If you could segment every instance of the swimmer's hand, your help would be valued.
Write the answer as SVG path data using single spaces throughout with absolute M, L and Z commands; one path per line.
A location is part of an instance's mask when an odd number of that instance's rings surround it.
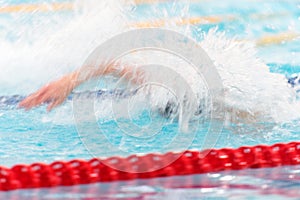
M 36 92 L 30 95 L 23 100 L 19 103 L 19 107 L 26 108 L 24 109 L 28 110 L 46 103 L 48 104 L 47 109 L 47 111 L 50 111 L 64 102 L 72 91 L 76 86 L 74 82 L 75 76 L 75 74 L 70 74 L 68 75 L 63 77 L 46 85 L 40 89 Z

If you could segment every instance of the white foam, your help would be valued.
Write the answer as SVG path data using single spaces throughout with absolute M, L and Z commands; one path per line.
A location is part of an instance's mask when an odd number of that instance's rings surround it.
M 16 35 L 15 39 L 4 37 L 0 39 L 1 46 L 0 51 L 1 56 L 0 63 L 0 86 L 7 91 L 2 91 L 9 94 L 15 93 L 22 94 L 26 94 L 33 91 L 50 80 L 58 77 L 67 72 L 79 67 L 84 61 L 91 51 L 105 40 L 122 31 L 126 28 L 126 22 L 123 16 L 122 2 L 115 0 L 98 1 L 96 0 L 79 0 L 74 3 L 78 9 L 72 18 L 61 15 L 49 14 L 45 17 L 36 15 L 34 12 L 24 16 L 20 14 L 11 19 L 10 28 L 15 30 L 12 32 L 8 30 L 2 35 Z M 8 29 L 9 25 L 4 28 Z M 39 22 L 45 20 L 44 23 Z
M 101 43 L 112 36 L 128 29 L 126 17 L 125 3 L 115 0 L 77 0 L 75 4 L 77 9 L 73 16 L 65 19 L 65 15 L 51 15 L 35 19 L 30 18 L 33 13 L 28 16 L 12 15 L 12 21 L 19 21 L 15 26 L 5 20 L 4 27 L 6 33 L 0 30 L 0 71 L 0 85 L 2 94 L 27 94 L 34 91 L 42 85 L 80 66 L 91 52 Z M 257 58 L 254 45 L 250 43 L 238 42 L 232 39 L 227 39 L 223 34 L 213 30 L 208 33 L 200 44 L 214 61 L 223 81 L 226 91 L 226 106 L 235 107 L 250 113 L 258 113 L 276 121 L 280 121 L 298 116 L 299 104 L 294 102 L 295 92 L 288 87 L 285 79 L 282 75 L 269 73 L 267 66 Z M 176 28 L 171 24 L 166 25 L 177 31 L 186 32 L 186 27 Z M 180 16 L 187 16 L 187 7 L 183 7 Z M 171 13 L 161 12 L 160 17 L 167 18 Z M 13 32 L 17 39 L 7 38 L 7 34 Z M 195 81 L 191 85 L 197 86 L 199 82 Z M 177 65 L 180 71 L 185 71 Z
M 258 120 L 264 121 L 271 118 L 275 122 L 283 121 L 291 118 L 295 118 L 299 117 L 299 103 L 295 102 L 296 99 L 295 90 L 288 86 L 286 78 L 283 75 L 274 73 L 270 73 L 268 68 L 257 56 L 254 44 L 250 42 L 239 42 L 233 39 L 229 39 L 225 37 L 224 33 L 219 33 L 215 30 L 210 30 L 201 43 L 201 45 L 207 52 L 211 59 L 213 59 L 223 82 L 225 90 L 225 102 L 227 106 L 241 109 L 251 113 L 258 113 Z

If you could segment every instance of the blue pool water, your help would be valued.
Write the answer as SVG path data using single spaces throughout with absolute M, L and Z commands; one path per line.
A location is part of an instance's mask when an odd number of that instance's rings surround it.
M 171 149 L 165 148 L 178 133 L 179 127 L 178 122 L 169 120 L 156 113 L 150 115 L 144 110 L 133 117 L 133 123 L 145 128 L 150 123 L 165 122 L 157 134 L 149 139 L 141 139 L 129 134 L 124 134 L 119 128 L 120 124 L 132 124 L 131 120 L 117 121 L 106 114 L 105 109 L 115 97 L 111 95 L 94 100 L 99 107 L 96 114 L 103 113 L 103 118 L 98 118 L 98 125 L 111 143 L 93 140 L 94 132 L 86 125 L 86 132 L 91 134 L 91 140 L 82 141 L 75 122 L 71 100 L 48 114 L 45 110 L 45 105 L 27 112 L 17 107 L 18 98 L 22 98 L 47 82 L 75 69 L 79 65 L 73 64 L 78 62 L 82 63 L 89 52 L 88 47 L 84 55 L 71 54 L 85 44 L 91 47 L 93 42 L 97 43 L 97 38 L 87 39 L 94 34 L 87 34 L 94 30 L 97 35 L 101 30 L 91 28 L 80 21 L 81 9 L 74 11 L 23 13 L 0 13 L 0 45 L 0 53 L 5 56 L 0 66 L 3 73 L 0 77 L 0 95 L 3 99 L 11 98 L 17 102 L 0 102 L 0 165 L 11 166 L 21 163 L 43 162 L 48 163 L 58 160 L 71 160 L 77 158 L 88 159 L 93 158 L 89 144 L 101 147 L 95 154 L 102 157 L 159 152 L 165 153 Z M 42 199 L 197 199 L 299 199 L 300 173 L 300 166 L 262 169 L 215 173 L 183 177 L 174 177 L 111 183 L 37 190 L 29 190 L 0 193 L 0 199 L 31 199 L 36 196 Z M 202 16 L 234 16 L 234 20 L 225 20 L 220 22 L 191 26 L 191 35 L 200 42 L 208 31 L 217 27 L 219 32 L 224 32 L 226 37 L 238 40 L 256 41 L 267 35 L 285 33 L 300 34 L 300 2 L 295 0 L 279 1 L 228 1 L 194 1 L 190 4 L 188 14 L 182 14 L 187 4 L 180 2 L 168 2 L 153 4 L 142 4 L 130 9 L 130 21 L 150 21 L 156 18 L 175 17 L 181 15 L 193 17 Z M 213 145 L 214 148 L 237 147 L 250 145 L 283 143 L 300 140 L 300 123 L 299 118 L 278 123 L 244 124 L 229 124 L 222 131 Z M 299 35 L 292 40 L 279 43 L 257 46 L 257 55 L 268 67 L 271 73 L 279 73 L 288 77 L 295 73 L 300 73 Z M 187 148 L 202 150 L 209 124 L 202 123 Z M 13 5 L 23 3 L 32 3 L 73 2 L 71 1 L 37 1 L 29 0 L 9 1 L 0 1 L 0 6 Z M 72 30 L 74 23 L 82 28 L 82 34 L 76 35 Z M 181 150 L 186 148 L 183 141 L 178 141 L 173 150 Z M 95 26 L 97 14 L 93 13 L 82 19 L 92 18 L 91 25 Z M 75 41 L 63 43 L 69 37 L 68 33 Z M 50 47 L 63 50 L 56 53 Z M 127 132 L 135 129 L 128 127 Z M 204 185 L 200 180 L 206 180 Z M 88 85 L 84 89 L 91 89 Z M 87 37 L 86 43 L 82 42 Z M 120 154 L 120 148 L 124 154 Z

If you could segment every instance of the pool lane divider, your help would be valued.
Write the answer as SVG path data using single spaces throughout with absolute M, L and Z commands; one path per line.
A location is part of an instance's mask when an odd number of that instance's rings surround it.
M 284 32 L 282 33 L 276 34 L 264 36 L 256 40 L 256 45 L 259 46 L 264 46 L 278 44 L 282 44 L 282 43 L 291 41 L 296 40 L 300 38 L 300 34 L 295 32 Z
M 241 16 L 237 15 L 229 14 L 225 15 L 221 15 L 199 16 L 193 16 L 186 18 L 177 18 L 159 19 L 155 19 L 150 21 L 136 22 L 132 23 L 129 27 L 142 28 L 152 28 L 163 27 L 167 25 L 178 25 L 176 26 L 193 25 L 214 24 L 218 24 L 223 22 L 227 22 L 241 20 Z M 242 17 L 247 19 L 256 20 L 264 20 L 283 17 L 284 16 L 286 16 L 290 13 L 284 12 L 280 12 L 282 13 L 260 13 L 250 14 L 246 16 L 244 14 Z
M 4 13 L 23 12 L 32 12 L 36 11 L 41 12 L 56 11 L 67 10 L 72 11 L 74 8 L 74 3 L 70 1 L 71 2 L 49 3 L 45 4 L 25 3 L 12 5 L 8 5 L 0 7 L 0 13 Z M 171 2 L 171 0 L 133 0 L 133 2 L 137 5 L 144 4 L 163 3 Z M 194 1 L 198 2 L 201 0 L 195 0 Z
M 47 4 L 20 4 L 4 6 L 0 7 L 0 14 L 7 13 L 22 13 L 43 12 L 62 11 L 72 11 L 73 9 L 74 4 L 70 2 L 65 2 L 67 3 L 55 3 Z
M 220 23 L 226 21 L 231 21 L 235 19 L 236 18 L 232 15 L 228 15 L 220 16 L 215 15 L 217 16 L 200 16 L 192 17 L 181 19 L 182 18 L 159 19 L 150 21 L 142 22 L 136 22 L 131 24 L 130 27 L 139 28 L 154 28 L 163 27 L 169 24 L 170 25 L 182 26 L 185 25 L 192 25 L 211 24 L 215 24 Z
M 0 14 L 3 13 L 7 13 L 26 12 L 37 12 L 66 11 L 73 11 L 75 3 L 71 2 L 59 2 L 61 3 L 55 2 L 57 3 L 44 3 L 46 4 L 40 3 L 26 3 L 11 5 L 13 4 L 3 6 L 1 7 L 0 5 Z M 137 5 L 144 4 L 163 3 L 172 2 L 169 0 L 133 0 L 133 3 Z M 200 0 L 196 0 L 197 2 Z
M 6 13 L 25 12 L 39 12 L 58 11 L 64 10 L 67 11 L 72 11 L 74 8 L 74 4 L 71 0 L 70 2 L 50 3 L 45 4 L 37 3 L 25 3 L 12 5 L 12 4 L 0 7 L 0 13 Z M 170 0 L 133 0 L 133 3 L 137 5 L 144 4 L 164 3 L 173 2 Z M 195 2 L 199 2 L 202 0 L 189 0 Z
M 7 191 L 21 189 L 46 188 L 52 187 L 77 185 L 104 182 L 122 181 L 138 179 L 149 179 L 153 178 L 191 175 L 220 172 L 220 171 L 252 169 L 261 168 L 269 168 L 283 166 L 300 165 L 300 142 L 292 142 L 286 144 L 262 145 L 241 147 L 236 149 L 225 148 L 221 149 L 213 149 L 201 151 L 187 151 L 179 153 L 170 152 L 165 154 L 150 154 L 142 156 L 133 155 L 126 158 L 118 157 L 112 157 L 104 159 L 95 158 L 87 161 L 77 159 L 70 161 L 57 161 L 50 164 L 40 163 L 36 163 L 29 165 L 16 165 L 10 168 L 4 167 L 0 167 L 0 191 Z M 150 172 L 138 173 L 129 172 L 138 170 L 139 168 L 146 169 Z M 155 166 L 166 166 L 164 168 L 152 170 Z M 113 168 L 107 165 L 107 163 L 113 163 Z M 267 175 L 271 177 L 272 173 Z M 121 171 L 116 169 L 123 169 Z
M 178 26 L 189 25 L 214 24 L 231 21 L 238 20 L 240 17 L 233 15 L 224 15 L 220 16 L 216 15 L 217 16 L 199 16 L 191 17 L 183 19 L 174 18 L 166 19 L 161 19 L 143 22 L 136 22 L 129 25 L 130 27 L 137 28 L 162 27 L 170 24 Z M 0 14 L 3 13 L 28 12 L 26 13 L 37 12 L 45 12 L 60 11 L 73 10 L 74 4 L 70 2 L 63 3 L 41 4 L 22 4 L 0 7 Z M 300 34 L 293 32 L 285 32 L 281 33 L 272 35 L 264 36 L 256 41 L 257 46 L 263 46 L 275 44 L 279 44 L 285 42 L 294 40 L 299 38 Z M 288 13 L 275 13 L 271 14 L 252 14 L 248 17 L 256 20 L 263 19 L 263 20 L 287 15 Z M 137 3 L 140 3 L 145 0 L 140 1 L 136 0 Z

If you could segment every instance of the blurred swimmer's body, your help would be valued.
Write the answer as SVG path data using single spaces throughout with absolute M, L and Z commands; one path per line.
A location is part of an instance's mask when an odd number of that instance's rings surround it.
M 201 47 L 206 50 L 207 54 L 214 62 L 222 80 L 225 92 L 224 107 L 230 121 L 239 123 L 240 118 L 244 122 L 252 123 L 266 121 L 280 122 L 299 116 L 297 112 L 299 103 L 295 103 L 297 87 L 299 81 L 299 77 L 292 77 L 288 80 L 281 74 L 270 73 L 268 67 L 260 60 L 256 56 L 256 50 L 254 44 L 229 40 L 213 31 L 207 34 L 206 38 L 200 42 Z M 109 75 L 114 75 L 118 77 L 123 77 L 136 83 L 143 83 L 145 77 L 143 72 L 136 67 L 118 63 L 114 63 L 109 65 L 103 64 L 96 67 L 84 67 L 71 73 L 66 75 L 61 78 L 46 85 L 20 102 L 19 106 L 27 110 L 45 103 L 48 104 L 47 110 L 49 111 L 63 103 L 75 88 L 86 81 L 94 78 Z M 175 112 L 177 104 L 173 102 L 166 104 L 165 112 L 167 117 L 169 112 Z M 201 107 L 196 113 L 202 109 Z
M 130 80 L 136 82 L 141 82 L 138 76 L 142 74 L 142 72 L 138 73 L 135 67 L 124 66 L 120 64 L 110 64 L 104 69 L 100 67 L 93 70 L 83 76 L 81 75 L 82 71 L 78 70 L 66 75 L 55 81 L 49 83 L 38 90 L 20 102 L 19 106 L 24 108 L 28 110 L 46 103 L 48 104 L 47 109 L 49 111 L 63 103 L 71 93 L 74 89 L 86 81 L 101 76 L 109 75 L 124 76 Z M 287 83 L 292 87 L 296 87 L 300 85 L 300 77 L 295 75 L 288 79 L 287 78 Z M 172 105 L 172 103 L 168 103 L 165 109 L 164 114 L 169 115 L 174 109 L 175 105 Z M 240 117 L 245 118 L 249 117 L 248 114 L 239 110 Z M 231 108 L 230 112 L 234 112 Z

